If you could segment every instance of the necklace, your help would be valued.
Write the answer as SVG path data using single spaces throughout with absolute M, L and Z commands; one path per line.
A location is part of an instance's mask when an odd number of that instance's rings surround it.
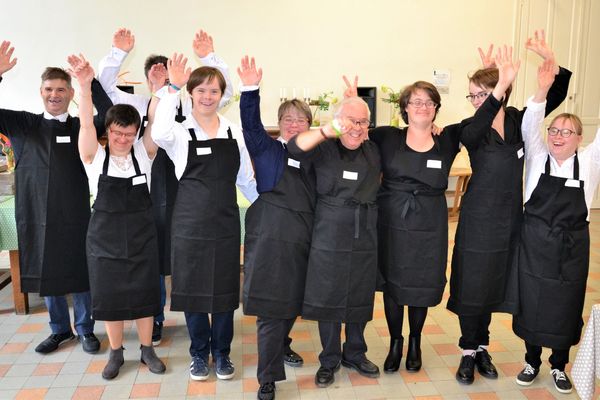
M 131 156 L 131 154 L 127 154 L 126 156 L 122 156 L 110 155 L 111 159 L 117 168 L 121 170 L 121 171 L 125 171 L 129 170 L 132 166 L 133 164 Z

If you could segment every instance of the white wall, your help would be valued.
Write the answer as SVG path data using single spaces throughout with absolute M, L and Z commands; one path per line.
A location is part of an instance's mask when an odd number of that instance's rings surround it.
M 339 96 L 343 90 L 342 74 L 358 74 L 362 86 L 388 85 L 397 89 L 416 80 L 432 80 L 433 69 L 449 69 L 452 75 L 450 93 L 443 96 L 443 106 L 438 121 L 442 124 L 455 122 L 472 114 L 472 109 L 464 97 L 467 91 L 467 74 L 480 66 L 476 48 L 491 43 L 513 43 L 517 37 L 521 0 L 418 0 L 359 0 L 249 1 L 238 0 L 218 1 L 179 0 L 175 1 L 136 0 L 116 1 L 22 0 L 3 4 L 0 20 L 0 38 L 13 41 L 19 62 L 0 85 L 0 107 L 42 111 L 38 93 L 40 73 L 47 64 L 65 66 L 68 53 L 83 52 L 95 65 L 110 48 L 112 34 L 118 27 L 126 26 L 136 33 L 136 47 L 124 65 L 130 80 L 144 81 L 142 66 L 145 58 L 151 52 L 169 55 L 175 51 L 182 51 L 192 58 L 192 65 L 198 65 L 190 46 L 194 32 L 201 27 L 214 36 L 216 50 L 230 65 L 232 78 L 235 84 L 239 82 L 235 70 L 243 54 L 253 54 L 263 68 L 262 105 L 264 123 L 275 125 L 280 87 L 297 87 L 299 96 L 303 87 L 311 88 L 311 94 L 332 90 Z M 378 124 L 388 124 L 389 106 L 379 101 Z M 226 116 L 239 121 L 237 103 L 227 109 Z M 140 85 L 135 92 L 147 92 L 145 85 Z M 513 103 L 522 104 L 523 98 L 514 98 Z

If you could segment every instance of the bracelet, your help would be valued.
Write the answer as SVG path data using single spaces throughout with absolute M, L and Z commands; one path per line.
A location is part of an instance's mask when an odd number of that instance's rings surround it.
M 334 119 L 331 124 L 332 129 L 334 130 L 336 134 L 336 138 L 342 137 L 341 126 L 338 120 L 336 119 Z
M 322 127 L 319 128 L 320 133 L 326 141 L 327 140 L 329 139 L 327 135 L 325 133 Z
M 169 87 L 173 88 L 174 90 L 179 91 L 182 89 L 180 88 L 174 84 L 173 83 L 169 83 Z

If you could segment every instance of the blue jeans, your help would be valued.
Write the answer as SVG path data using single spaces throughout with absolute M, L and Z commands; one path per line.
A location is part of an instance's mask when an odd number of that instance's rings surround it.
M 164 275 L 160 275 L 160 285 L 161 305 L 161 309 L 160 313 L 154 316 L 154 322 L 157 323 L 163 323 L 165 319 L 164 309 L 166 302 L 166 292 L 165 277 Z
M 70 320 L 69 307 L 65 296 L 48 296 L 44 298 L 49 313 L 50 319 L 49 324 L 53 334 L 65 333 L 71 331 L 71 325 Z M 96 322 L 92 319 L 91 310 L 91 295 L 89 291 L 86 292 L 76 293 L 71 294 L 73 302 L 74 318 L 74 323 L 75 329 L 78 335 L 93 333 L 94 323 Z
M 207 361 L 211 352 L 214 360 L 223 357 L 229 356 L 231 345 L 233 338 L 233 323 L 234 311 L 218 313 L 212 313 L 210 322 L 207 313 L 189 312 L 185 312 L 186 323 L 191 341 L 190 348 L 190 355 L 193 357 L 198 356 Z

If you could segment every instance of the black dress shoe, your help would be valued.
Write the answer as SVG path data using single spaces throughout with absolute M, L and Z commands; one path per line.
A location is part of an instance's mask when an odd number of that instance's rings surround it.
M 301 367 L 303 364 L 303 358 L 289 347 L 286 347 L 284 351 L 284 363 L 289 366 L 292 367 Z
M 98 352 L 100 348 L 100 342 L 96 336 L 92 333 L 82 335 L 78 336 L 78 340 L 81 342 L 83 350 L 87 353 L 94 354 Z
M 456 378 L 459 383 L 463 384 L 467 384 L 469 385 L 473 383 L 474 379 L 475 357 L 468 355 L 463 355 L 458 369 L 456 373 Z
M 498 378 L 498 374 L 496 369 L 491 360 L 492 359 L 487 350 L 483 349 L 482 351 L 477 351 L 476 353 L 475 360 L 478 371 L 481 375 L 487 378 L 494 379 Z
M 335 368 L 328 368 L 321 365 L 315 376 L 315 384 L 319 387 L 324 388 L 330 386 L 335 380 L 334 373 L 338 371 L 340 367 L 339 363 Z
M 260 385 L 260 387 L 257 393 L 257 399 L 260 400 L 271 400 L 275 399 L 275 383 L 273 382 L 267 382 L 267 383 Z
M 391 338 L 390 343 L 390 349 L 388 354 L 384 362 L 384 373 L 392 373 L 398 371 L 401 362 L 403 346 L 403 337 L 398 338 L 400 339 Z
M 38 345 L 35 349 L 36 352 L 44 354 L 50 353 L 54 351 L 63 343 L 73 340 L 75 337 L 71 330 L 67 332 L 58 334 L 52 334 Z
M 341 364 L 345 367 L 353 369 L 363 376 L 371 378 L 379 378 L 379 368 L 372 362 L 365 358 L 365 359 L 359 362 L 353 362 L 348 360 L 342 359 Z
M 420 370 L 422 365 L 421 352 L 420 343 L 421 345 L 421 335 L 417 336 L 409 336 L 409 343 L 406 360 L 406 369 L 412 372 L 416 372 Z

